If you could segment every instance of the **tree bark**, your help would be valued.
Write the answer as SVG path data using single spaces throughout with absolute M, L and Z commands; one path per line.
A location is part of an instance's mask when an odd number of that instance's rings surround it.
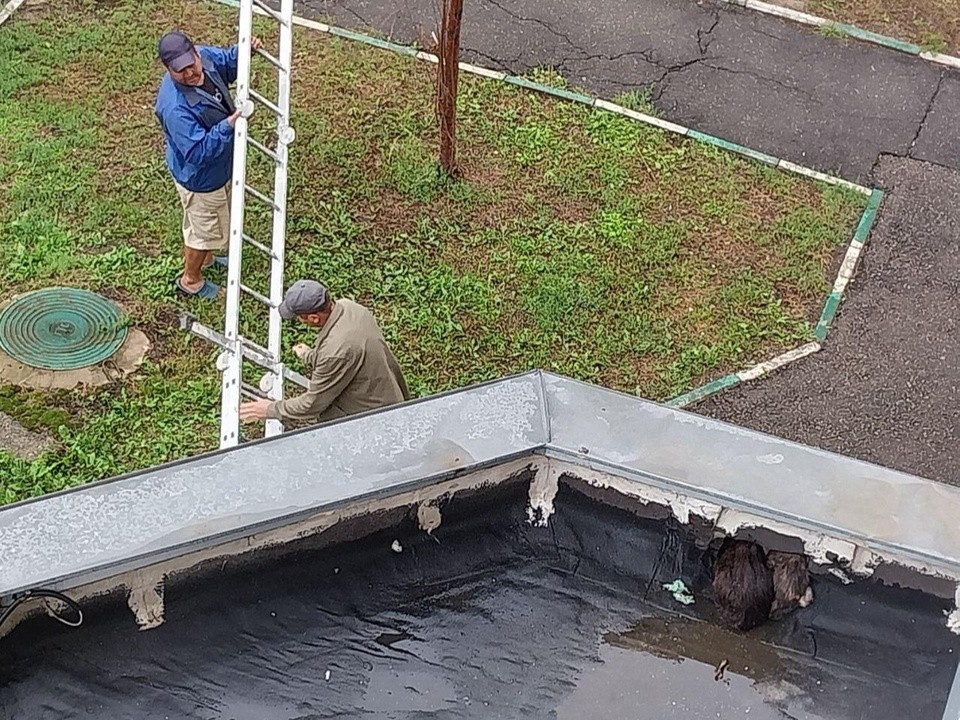
M 459 55 L 463 0 L 441 0 L 442 4 L 439 52 L 437 107 L 440 129 L 440 168 L 447 176 L 454 178 L 460 175 L 456 157 L 456 108 L 459 68 Z

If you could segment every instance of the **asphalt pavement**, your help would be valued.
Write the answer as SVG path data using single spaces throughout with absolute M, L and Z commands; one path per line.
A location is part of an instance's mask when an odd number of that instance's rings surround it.
M 647 91 L 664 118 L 795 162 L 888 191 L 881 212 L 823 351 L 766 378 L 734 388 L 691 408 L 726 420 L 935 479 L 960 484 L 960 333 L 960 146 L 955 119 L 960 116 L 960 72 L 882 47 L 831 36 L 741 7 L 686 0 L 465 0 L 462 40 L 464 60 L 521 75 L 538 66 L 551 66 L 580 88 L 609 99 L 631 90 Z M 437 0 L 299 0 L 297 12 L 402 42 L 429 45 L 438 17 Z
M 735 6 L 688 0 L 465 0 L 462 36 L 463 59 L 520 75 L 538 66 L 551 66 L 577 85 L 608 99 L 629 90 L 647 90 L 663 115 L 670 120 L 808 166 L 866 183 L 880 154 L 906 156 L 960 168 L 960 147 L 950 122 L 960 111 L 960 73 L 901 53 L 857 41 L 823 35 L 806 27 Z M 326 17 L 345 27 L 369 29 L 398 42 L 427 44 L 437 25 L 437 0 L 300 0 L 296 10 L 307 17 Z

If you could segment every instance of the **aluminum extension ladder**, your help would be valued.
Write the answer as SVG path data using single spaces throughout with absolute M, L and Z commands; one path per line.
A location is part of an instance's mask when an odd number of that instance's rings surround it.
M 281 320 L 278 309 L 283 294 L 288 162 L 288 146 L 295 139 L 289 111 L 293 21 L 293 0 L 281 0 L 279 12 L 260 0 L 239 0 L 238 71 L 236 86 L 236 108 L 242 112 L 236 123 L 233 164 L 231 218 L 226 291 L 225 329 L 222 334 L 202 325 L 189 315 L 181 316 L 182 328 L 223 347 L 216 365 L 222 372 L 220 448 L 234 447 L 241 441 L 239 407 L 243 398 L 256 397 L 283 400 L 284 379 L 306 387 L 306 378 L 286 368 L 281 359 Z M 251 41 L 254 12 L 272 19 L 279 25 L 279 51 L 276 57 L 262 49 L 255 51 L 278 71 L 277 102 L 273 102 L 251 88 Z M 240 335 L 240 311 L 243 298 L 258 303 L 268 308 L 269 321 L 266 344 L 256 342 Z M 274 164 L 274 186 L 272 196 L 247 184 L 247 153 L 249 147 L 267 157 Z M 264 293 L 244 283 L 242 277 L 242 260 L 247 248 L 267 256 L 270 268 L 269 289 Z M 244 212 L 248 199 L 265 205 L 272 213 L 272 238 L 268 244 L 245 233 Z M 257 105 L 276 116 L 276 141 L 274 149 L 248 135 L 248 120 Z M 242 371 L 244 357 L 267 371 L 257 387 L 244 383 Z M 266 422 L 265 435 L 269 437 L 283 432 L 282 423 L 271 419 Z

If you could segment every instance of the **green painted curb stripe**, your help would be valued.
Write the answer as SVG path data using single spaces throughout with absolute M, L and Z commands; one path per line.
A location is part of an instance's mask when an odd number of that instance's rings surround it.
M 884 195 L 883 191 L 879 189 L 872 189 L 867 205 L 860 219 L 851 244 L 861 246 L 865 243 L 875 221 Z M 818 322 L 814 330 L 814 335 L 818 341 L 822 341 L 826 338 L 830 325 L 834 319 L 843 297 L 842 292 L 833 291 L 828 297 Z
M 327 26 L 329 34 L 384 49 L 404 55 L 412 57 L 416 56 L 418 51 L 414 48 L 387 41 L 368 35 L 324 23 L 321 23 Z M 239 0 L 214 0 L 214 2 L 236 8 L 239 8 Z M 315 26 L 308 29 L 319 30 Z
M 394 52 L 412 58 L 416 58 L 419 51 L 416 48 L 407 46 L 396 46 L 395 48 L 391 48 Z
M 648 119 L 633 117 L 634 120 L 682 134 L 741 155 L 770 166 L 777 167 L 789 172 L 806 171 L 799 173 L 813 177 L 822 176 L 829 182 L 859 187 L 845 181 L 790 163 L 788 168 L 783 166 L 785 162 L 771 155 L 701 132 L 654 118 Z M 617 112 L 620 107 L 598 98 L 592 98 L 579 93 L 538 83 L 522 77 L 510 75 L 503 77 L 504 82 L 571 101 L 601 108 L 613 112 Z M 414 48 L 378 39 L 371 36 L 330 25 L 326 25 L 329 34 L 373 46 L 410 57 L 420 57 L 420 53 Z M 239 7 L 238 0 L 213 0 L 216 2 L 233 7 Z M 483 77 L 491 77 L 484 73 L 475 73 Z M 728 3 L 732 0 L 722 0 Z
M 871 194 L 867 205 L 861 217 L 853 239 L 855 243 L 865 244 L 868 236 L 876 219 L 883 196 L 883 191 L 879 189 L 874 189 Z
M 828 329 L 835 316 L 842 299 L 842 294 L 834 292 L 830 292 L 820 318 L 814 332 L 816 338 L 820 341 L 824 340 L 827 334 Z
M 590 105 L 594 104 L 594 99 L 575 92 L 538 83 L 519 76 L 513 76 L 509 75 L 504 78 L 505 82 L 521 87 L 552 95 L 572 101 Z
M 330 25 L 330 34 L 383 49 L 404 54 L 410 54 L 411 49 L 401 45 L 379 39 L 374 37 Z M 411 52 L 416 55 L 416 50 Z
M 716 393 L 724 389 L 737 385 L 740 381 L 736 374 L 730 374 L 719 379 L 701 386 L 689 392 L 669 400 L 666 405 L 672 407 L 683 407 L 697 401 Z
M 828 27 L 844 35 L 883 46 L 913 55 L 919 55 L 923 49 L 912 43 L 902 41 L 843 23 L 834 23 Z
M 691 129 L 687 132 L 687 136 L 707 143 L 745 156 L 771 166 L 776 166 L 780 162 L 779 158 L 767 154 L 714 136 Z

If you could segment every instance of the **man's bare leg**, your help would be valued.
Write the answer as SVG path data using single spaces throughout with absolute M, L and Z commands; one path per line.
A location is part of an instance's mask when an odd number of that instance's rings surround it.
M 188 292 L 198 292 L 204 283 L 202 271 L 208 259 L 212 263 L 212 254 L 210 251 L 198 250 L 184 246 L 184 270 L 181 282 L 184 290 Z

